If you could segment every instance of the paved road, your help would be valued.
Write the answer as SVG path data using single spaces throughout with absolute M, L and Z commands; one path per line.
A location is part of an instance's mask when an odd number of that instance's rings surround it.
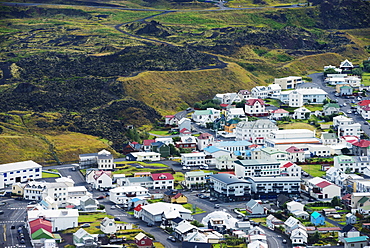
M 327 86 L 324 82 L 323 73 L 315 73 L 313 74 L 308 75 L 311 79 L 312 77 L 312 82 L 318 84 L 322 89 L 328 93 L 328 97 L 333 100 L 337 100 L 338 104 L 342 105 L 341 109 L 342 112 L 347 116 L 353 118 L 353 119 L 355 123 L 359 123 L 361 124 L 361 128 L 367 136 L 370 136 L 370 126 L 365 124 L 366 122 L 362 117 L 361 115 L 355 113 L 354 109 L 352 109 L 352 113 L 351 114 L 347 113 L 351 108 L 351 101 L 354 100 L 357 102 L 359 102 L 355 99 L 347 99 L 344 97 L 339 97 L 335 96 L 335 88 L 333 87 Z M 342 106 L 345 104 L 346 104 L 346 106 Z

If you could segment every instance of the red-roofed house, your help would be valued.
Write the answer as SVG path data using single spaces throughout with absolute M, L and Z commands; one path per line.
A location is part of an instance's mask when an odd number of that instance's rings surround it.
M 280 172 L 281 176 L 296 177 L 301 177 L 301 167 L 291 162 L 287 162 L 280 164 Z
M 251 116 L 265 116 L 269 114 L 266 112 L 265 105 L 264 101 L 261 99 L 248 99 L 245 104 L 245 108 L 244 108 L 246 115 Z
M 275 110 L 272 110 L 270 113 L 270 114 L 269 118 L 275 120 L 279 120 L 283 118 L 284 117 L 289 117 L 289 112 L 283 109 L 279 109 Z
M 170 173 L 155 173 L 151 175 L 151 176 L 154 181 L 153 186 L 154 184 L 154 189 L 174 189 L 174 178 L 172 174 Z
M 41 218 L 33 220 L 28 223 L 29 225 L 30 234 L 34 234 L 33 233 L 41 228 L 49 232 L 52 232 L 52 225 L 51 221 Z
M 165 118 L 165 125 L 171 125 L 169 126 L 176 125 L 178 124 L 178 119 L 174 116 L 176 115 L 166 115 Z
M 134 217 L 136 218 L 140 218 L 141 217 L 142 205 L 140 204 L 138 205 L 134 208 Z
M 151 150 L 151 144 L 155 142 L 157 142 L 153 139 L 149 140 L 144 140 L 143 143 L 143 151 L 148 152 L 152 151 Z
M 320 178 L 316 177 L 314 178 L 309 180 L 308 182 L 312 184 L 313 184 L 309 191 L 311 197 L 313 197 L 317 199 L 321 199 L 330 200 L 334 197 L 337 196 L 341 197 L 341 187 L 327 181 L 327 180 Z
M 191 131 L 185 128 L 184 128 L 180 130 L 180 135 L 184 136 L 188 136 L 191 135 Z
M 107 190 L 113 187 L 112 180 L 112 172 L 110 171 L 95 171 L 92 182 L 91 182 L 94 189 L 98 189 Z
M 286 148 L 286 152 L 288 152 L 288 156 L 290 161 L 297 162 L 304 162 L 305 160 L 305 153 L 303 149 L 298 148 L 294 146 L 292 146 L 287 149 Z
M 352 143 L 352 149 L 353 155 L 358 156 L 369 156 L 370 154 L 370 150 L 369 152 L 370 146 L 370 140 L 364 140 L 362 139 L 356 142 Z
M 357 103 L 357 112 L 365 119 L 370 119 L 370 100 L 363 100 Z
M 187 197 L 181 193 L 175 190 L 169 190 L 164 192 L 164 201 L 172 203 L 184 204 L 187 203 Z
M 203 133 L 198 137 L 197 138 L 197 142 L 198 140 L 197 146 L 198 144 L 198 150 L 203 151 L 203 149 L 207 147 L 212 144 L 213 144 L 214 140 L 214 136 L 208 133 Z

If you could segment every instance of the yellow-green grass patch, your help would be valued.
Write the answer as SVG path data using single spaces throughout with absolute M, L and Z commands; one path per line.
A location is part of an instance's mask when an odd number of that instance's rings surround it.
M 311 176 L 316 177 L 320 177 L 325 175 L 326 173 L 326 172 L 321 170 L 321 164 L 309 164 L 305 165 L 300 165 L 304 171 L 311 175 Z
M 57 174 L 43 171 L 42 174 L 42 178 L 56 178 L 61 177 Z

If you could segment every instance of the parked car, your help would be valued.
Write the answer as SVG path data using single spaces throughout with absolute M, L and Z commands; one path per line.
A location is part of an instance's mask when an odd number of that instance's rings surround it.
M 243 217 L 243 215 L 237 215 L 238 220 L 239 219 L 242 219 Z
M 4 211 L 2 210 L 0 210 L 0 215 L 4 214 Z
M 116 207 L 115 206 L 111 206 L 111 209 L 116 209 Z
M 350 114 L 353 112 L 350 110 L 348 110 L 347 113 Z
M 282 243 L 286 244 L 288 242 L 286 241 L 288 240 L 284 239 L 283 238 Z
M 217 199 L 212 197 L 208 200 L 212 202 L 217 201 Z
M 116 221 L 120 221 L 120 218 L 118 217 L 114 217 L 115 222 Z
M 96 199 L 100 200 L 98 199 L 104 199 L 106 197 L 103 195 L 99 195 L 101 196 L 97 196 Z
M 153 224 L 151 223 L 147 223 L 148 228 L 149 227 L 153 227 Z
M 221 207 L 220 206 L 219 204 L 215 204 L 214 207 L 215 208 L 217 209 Z
M 11 229 L 15 229 L 15 225 L 13 225 L 12 224 Z
M 167 239 L 173 242 L 176 242 L 176 240 L 174 236 L 169 236 Z
M 366 121 L 365 120 L 364 125 L 368 125 L 370 124 Z
M 79 227 L 84 227 L 82 228 L 86 227 L 90 227 L 90 224 L 89 223 L 85 223 L 83 224 Z

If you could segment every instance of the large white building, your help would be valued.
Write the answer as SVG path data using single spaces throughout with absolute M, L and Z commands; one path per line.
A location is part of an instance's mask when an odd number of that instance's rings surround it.
M 345 116 L 340 115 L 333 118 L 333 126 L 337 129 L 337 133 L 338 137 L 346 136 L 350 135 L 351 136 L 355 136 L 360 137 L 360 136 L 362 133 L 361 124 L 359 123 L 355 123 L 352 118 L 349 118 Z
M 274 131 L 278 130 L 278 128 L 272 121 L 265 119 L 258 119 L 260 120 L 252 121 L 244 121 L 240 122 L 237 124 L 235 134 L 236 132 L 236 140 L 246 140 L 256 144 L 263 144 L 265 143 L 265 139 L 269 137 L 271 132 Z
M 213 175 L 210 175 L 210 185 L 211 193 L 210 191 L 211 196 L 220 199 L 225 202 L 238 201 L 244 201 L 250 199 L 250 182 L 244 179 L 240 179 L 236 176 L 231 174 L 217 174 Z
M 181 154 L 181 165 L 188 166 L 199 166 L 205 164 L 205 158 L 206 156 L 204 152 L 194 152 L 190 153 L 185 153 Z
M 239 177 L 247 179 L 249 177 L 268 177 L 279 176 L 280 174 L 280 162 L 276 160 L 259 159 L 257 160 L 238 160 L 234 162 L 235 174 L 238 178 Z
M 0 188 L 4 188 L 8 185 L 12 185 L 13 183 L 22 182 L 26 182 L 31 179 L 33 179 L 33 180 L 42 178 L 42 166 L 39 164 L 33 161 L 29 160 L 29 161 L 18 162 L 5 164 L 0 165 Z
M 306 129 L 289 129 L 285 130 L 280 130 L 272 131 L 270 137 L 266 139 L 266 146 L 271 147 L 275 147 L 299 144 L 321 144 L 321 140 L 320 139 L 315 137 L 315 131 L 313 131 Z
M 266 177 L 254 177 L 247 180 L 251 182 L 252 193 L 259 197 L 261 199 L 267 197 L 265 196 L 270 194 L 271 198 L 276 198 L 278 194 L 299 194 L 300 190 L 301 178 L 299 177 L 281 177 L 275 176 L 273 177 L 270 176 Z
M 149 191 L 145 188 L 140 186 L 124 186 L 122 187 L 117 187 L 110 190 L 110 201 L 111 201 L 117 204 L 127 204 L 131 198 L 146 198 L 150 197 Z
M 302 107 L 305 103 L 316 104 L 323 104 L 324 100 L 327 98 L 327 94 L 324 90 L 320 89 L 308 89 L 304 88 L 302 89 L 298 89 L 290 91 L 285 91 L 281 92 L 280 96 L 280 100 L 284 103 L 288 104 L 291 107 Z
M 56 232 L 64 230 L 71 228 L 74 228 L 78 226 L 78 218 L 79 214 L 77 209 L 61 209 L 59 210 L 38 210 L 28 211 L 27 213 L 28 217 L 28 221 L 30 221 L 41 218 L 44 218 L 52 222 L 52 232 Z

